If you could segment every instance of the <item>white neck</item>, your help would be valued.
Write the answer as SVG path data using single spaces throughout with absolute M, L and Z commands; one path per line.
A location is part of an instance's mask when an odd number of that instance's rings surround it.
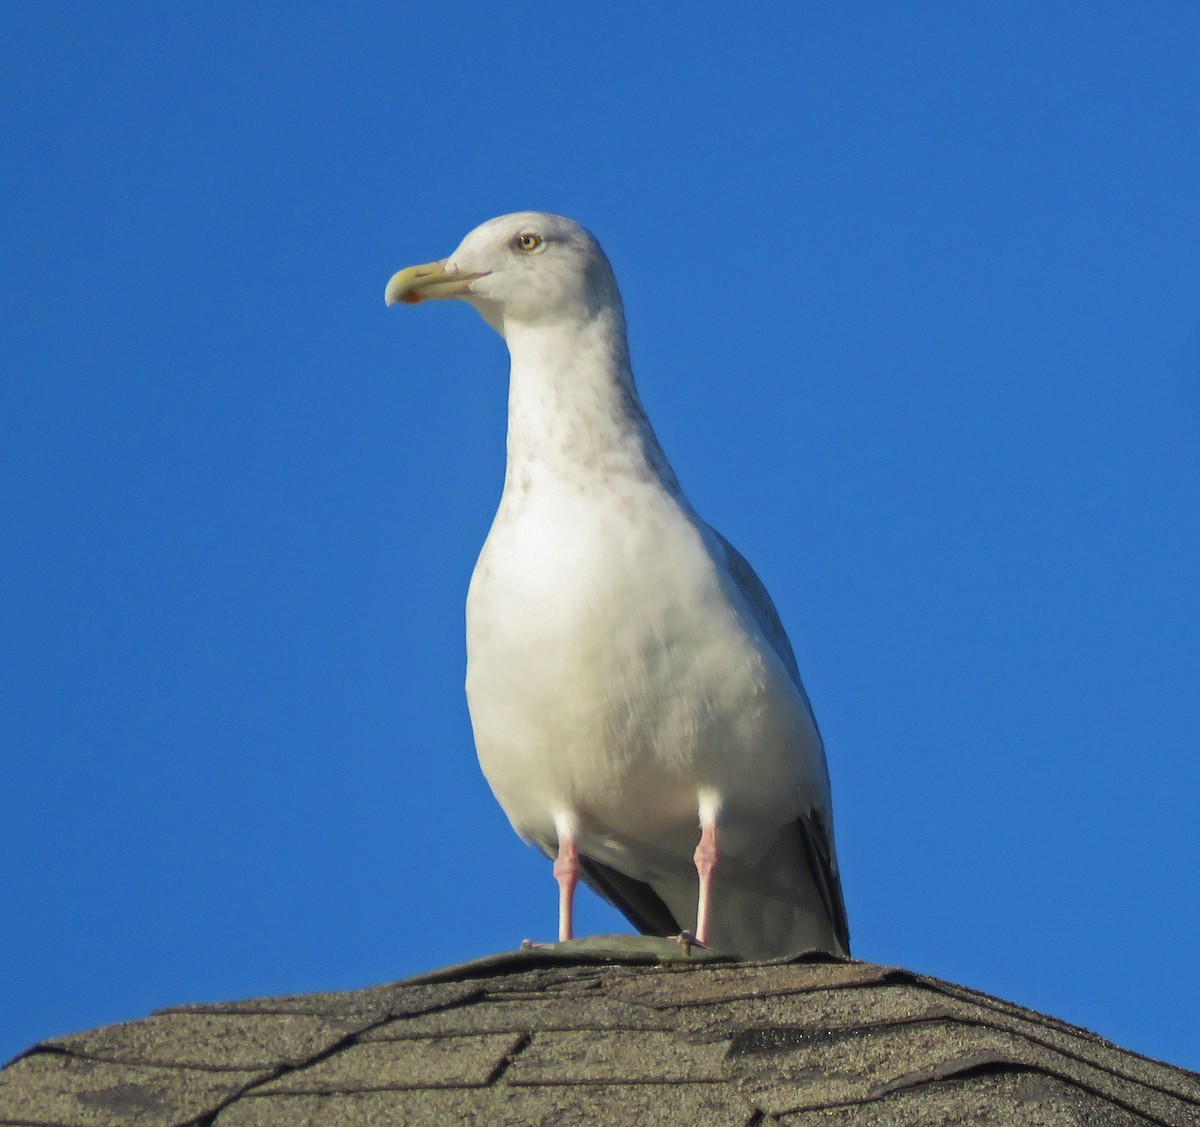
M 544 477 L 566 482 L 628 474 L 643 481 L 658 480 L 674 492 L 679 488 L 640 402 L 630 366 L 623 316 L 611 307 L 586 320 L 536 325 L 505 325 L 505 337 L 511 357 L 505 490 L 528 487 Z

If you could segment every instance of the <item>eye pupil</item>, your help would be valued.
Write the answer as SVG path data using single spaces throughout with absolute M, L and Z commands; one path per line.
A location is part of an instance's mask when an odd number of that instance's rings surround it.
M 537 249 L 542 243 L 541 237 L 534 233 L 526 232 L 517 235 L 517 244 L 519 248 L 525 251 L 532 251 Z

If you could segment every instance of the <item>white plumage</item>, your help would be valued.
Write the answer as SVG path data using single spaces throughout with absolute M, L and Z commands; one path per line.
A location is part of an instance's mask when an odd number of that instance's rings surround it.
M 448 259 L 399 272 L 387 286 L 388 303 L 457 296 L 474 306 L 506 340 L 511 358 L 506 476 L 500 506 L 473 574 L 467 601 L 467 694 L 481 768 L 518 834 L 558 860 L 561 938 L 570 937 L 574 880 L 580 875 L 646 932 L 689 932 L 719 951 L 760 959 L 814 948 L 847 955 L 849 943 L 833 844 L 829 785 L 822 745 L 788 640 L 768 595 L 744 558 L 696 515 L 680 489 L 638 399 L 629 362 L 622 303 L 608 262 L 595 239 L 571 219 L 527 211 L 494 219 L 471 232 Z

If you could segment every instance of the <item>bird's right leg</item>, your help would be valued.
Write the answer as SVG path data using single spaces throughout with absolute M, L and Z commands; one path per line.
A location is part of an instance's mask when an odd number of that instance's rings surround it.
M 559 886 L 559 942 L 573 939 L 573 898 L 580 874 L 580 863 L 573 830 L 560 828 L 558 835 L 558 851 L 553 870 L 555 878 Z

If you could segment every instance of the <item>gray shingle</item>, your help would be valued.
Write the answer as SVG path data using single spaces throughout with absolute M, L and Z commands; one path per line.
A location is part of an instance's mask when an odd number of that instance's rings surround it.
M 898 975 L 908 975 L 890 967 L 854 962 L 834 963 L 824 961 L 809 963 L 706 967 L 703 974 L 694 974 L 694 968 L 659 970 L 629 977 L 611 987 L 614 996 L 646 1005 L 672 1007 L 710 1005 L 717 1002 L 756 998 L 768 993 L 777 995 L 884 982 Z
M 371 1026 L 371 1019 L 331 1020 L 310 1015 L 242 1012 L 224 1013 L 175 1012 L 54 1039 L 45 1044 L 66 1053 L 95 1060 L 134 1065 L 159 1065 L 205 1069 L 274 1069 L 282 1065 L 296 1065 L 332 1048 L 335 1044 Z
M 503 995 L 479 999 L 467 1004 L 414 1017 L 397 1019 L 376 1027 L 362 1037 L 363 1041 L 394 1040 L 414 1037 L 542 1030 L 632 1029 L 648 1030 L 668 1028 L 672 1025 L 670 1016 L 648 1008 L 612 1000 L 606 997 L 542 996 L 512 998 Z
M 723 1081 L 729 1077 L 724 1065 L 725 1045 L 691 1042 L 671 1032 L 590 1031 L 537 1033 L 504 1076 L 509 1084 L 633 1083 L 689 1083 Z
M 395 1088 L 473 1087 L 485 1085 L 522 1040 L 519 1035 L 508 1034 L 408 1040 L 401 1047 L 385 1042 L 355 1044 L 304 1067 L 289 1072 L 259 1087 L 256 1094 L 322 1092 L 348 1092 Z
M 422 1013 L 458 1003 L 479 993 L 479 985 L 470 981 L 420 984 L 398 983 L 369 987 L 362 990 L 259 998 L 242 1001 L 184 1005 L 166 1008 L 158 1013 L 251 1014 L 272 1013 L 355 1019 L 359 1018 L 376 1019 Z
M 730 1064 L 763 1112 L 776 1115 L 795 1110 L 809 1110 L 841 1103 L 866 1103 L 898 1091 L 981 1070 L 1030 1069 L 1046 1072 L 1119 1104 L 1135 1104 L 1169 1124 L 1185 1127 L 1196 1124 L 1200 1106 L 1179 1100 L 1052 1050 L 1018 1035 L 984 1026 L 936 1022 L 841 1031 L 823 1031 L 775 1029 L 737 1033 L 730 1042 Z
M 211 1113 L 252 1083 L 263 1078 L 263 1072 L 213 1071 L 124 1065 L 82 1059 L 56 1052 L 39 1052 L 22 1058 L 0 1072 L 0 1123 L 12 1123 L 80 1127 L 116 1127 L 136 1123 L 141 1127 L 175 1127 Z
M 776 1121 L 781 1127 L 948 1127 L 960 1125 L 1012 1125 L 1016 1127 L 1145 1127 L 1157 1121 L 1131 1113 L 1103 1099 L 1060 1080 L 1035 1072 L 1007 1072 L 960 1080 L 931 1083 L 920 1088 L 900 1092 L 879 1101 L 784 1115 Z
M 218 1115 L 212 1127 L 449 1127 L 519 1127 L 524 1124 L 546 1127 L 680 1127 L 683 1123 L 702 1127 L 747 1127 L 758 1118 L 752 1104 L 724 1085 L 653 1085 L 589 1085 L 522 1087 L 500 1086 L 482 1089 L 393 1091 L 331 1096 L 278 1096 L 244 1099 Z

